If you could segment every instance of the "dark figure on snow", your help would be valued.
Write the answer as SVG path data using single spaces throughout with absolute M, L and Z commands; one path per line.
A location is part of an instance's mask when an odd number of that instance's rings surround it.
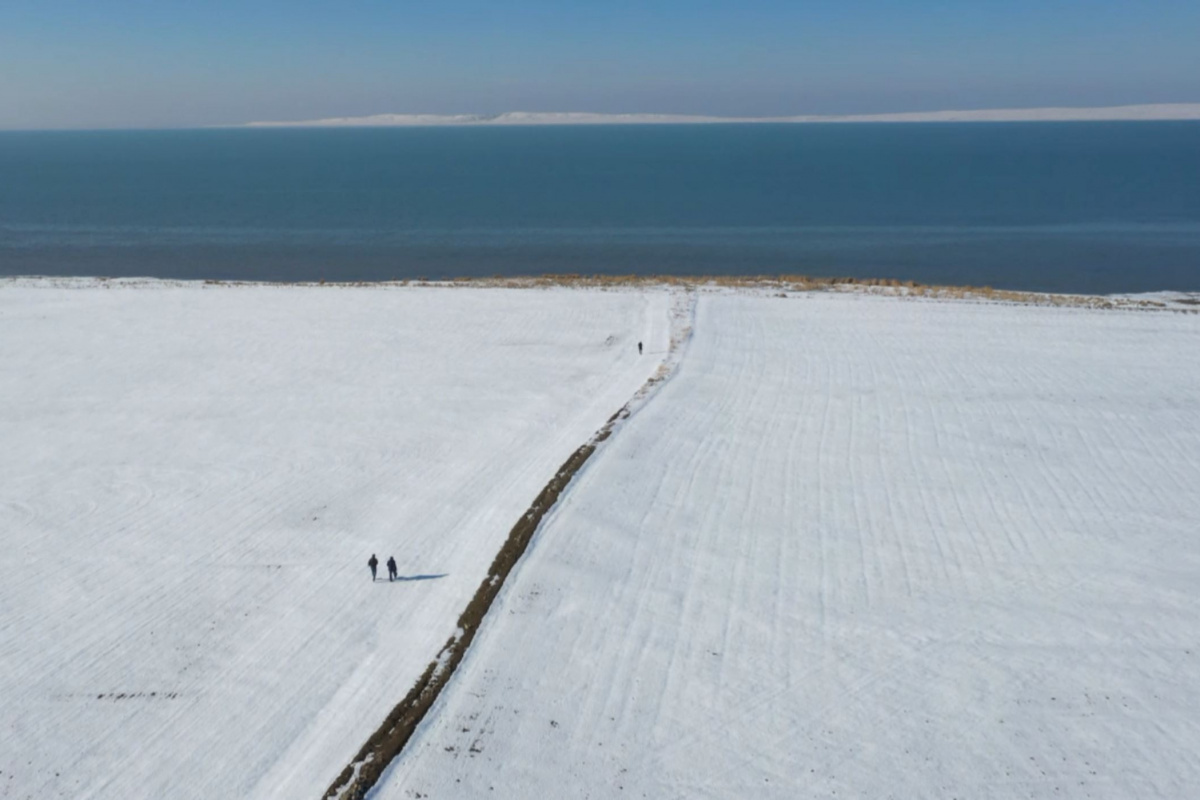
M 639 355 L 641 355 L 643 351 L 643 343 L 639 341 L 638 344 L 638 349 Z
M 389 582 L 398 579 L 397 565 L 393 556 L 388 558 L 387 564 L 389 575 Z
M 378 561 L 374 553 L 371 557 L 368 562 L 371 573 L 373 583 L 376 579 L 376 574 L 378 563 Z

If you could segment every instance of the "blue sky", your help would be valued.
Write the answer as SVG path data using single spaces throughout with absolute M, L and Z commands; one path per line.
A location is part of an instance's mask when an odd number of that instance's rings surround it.
M 161 127 L 380 113 L 443 113 L 564 110 L 761 115 L 874 112 L 1051 105 L 1105 105 L 1158 102 L 1200 102 L 1200 0 L 979 0 L 956 2 L 929 0 L 556 0 L 341 0 L 208 0 L 186 3 L 156 0 L 0 0 L 0 128 Z

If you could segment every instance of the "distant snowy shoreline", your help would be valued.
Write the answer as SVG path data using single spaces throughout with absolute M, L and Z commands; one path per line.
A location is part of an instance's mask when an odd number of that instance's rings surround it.
M 1180 103 L 1081 108 L 1063 107 L 969 110 L 851 115 L 805 115 L 774 117 L 733 117 L 663 114 L 607 114 L 583 112 L 510 112 L 489 115 L 479 114 L 440 115 L 436 114 L 382 114 L 354 117 L 338 117 L 298 121 L 259 121 L 247 123 L 243 127 L 380 127 L 590 125 L 707 124 L 754 123 L 764 124 L 974 122 L 1148 121 L 1200 120 L 1200 103 Z

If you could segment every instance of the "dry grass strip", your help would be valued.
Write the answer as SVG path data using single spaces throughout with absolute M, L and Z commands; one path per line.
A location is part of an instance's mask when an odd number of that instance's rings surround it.
M 567 273 L 551 273 L 529 276 L 458 277 L 446 280 L 415 279 L 384 281 L 308 282 L 266 282 L 210 279 L 202 281 L 139 279 L 24 277 L 0 279 L 0 283 L 19 283 L 32 280 L 66 288 L 109 287 L 115 285 L 124 288 L 163 285 L 182 286 L 197 283 L 206 287 L 259 287 L 264 286 L 302 288 L 428 287 L 432 288 L 463 287 L 486 288 L 541 289 L 558 287 L 609 290 L 635 290 L 661 288 L 684 288 L 697 291 L 742 290 L 769 292 L 777 296 L 795 293 L 822 291 L 937 300 L 955 300 L 1072 308 L 1164 311 L 1185 314 L 1200 314 L 1200 293 L 1186 293 L 1168 303 L 1146 298 L 1077 294 L 1057 294 L 973 286 L 930 285 L 892 278 L 822 277 L 798 274 L 758 275 L 614 275 Z

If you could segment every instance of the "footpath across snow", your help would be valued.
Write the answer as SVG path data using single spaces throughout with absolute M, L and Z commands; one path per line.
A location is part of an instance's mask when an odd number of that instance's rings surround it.
M 1192 315 L 937 302 L 826 294 L 780 298 L 722 295 L 701 298 L 692 341 L 678 373 L 591 460 L 544 523 L 446 691 L 371 797 L 709 797 L 1180 798 L 1200 795 L 1200 319 Z
M 511 526 L 562 462 L 653 375 L 668 344 L 667 293 L 446 288 L 238 287 L 7 280 L 0 289 L 0 798 L 318 798 L 444 643 Z M 370 582 L 366 562 L 371 553 L 399 561 L 400 583 Z

